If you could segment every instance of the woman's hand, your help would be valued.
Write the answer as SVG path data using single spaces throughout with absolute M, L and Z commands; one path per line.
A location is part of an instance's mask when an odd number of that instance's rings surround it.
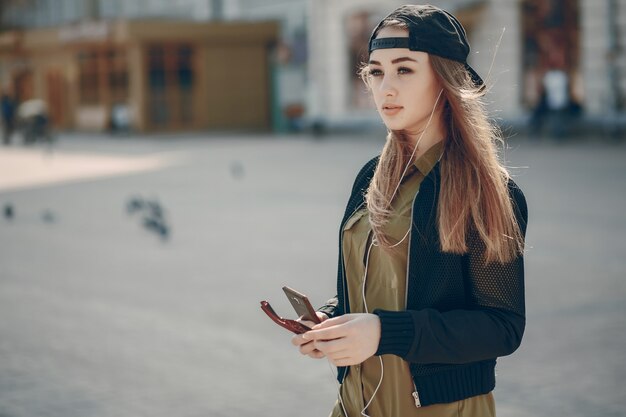
M 303 337 L 303 333 L 299 335 L 294 335 L 292 338 L 292 344 L 299 347 L 301 354 L 309 356 L 316 359 L 322 359 L 325 355 L 317 349 L 315 347 L 313 342 L 309 340 L 305 340 Z M 317 323 L 315 323 L 310 321 L 298 319 L 295 320 L 311 328 Z M 324 313 L 320 312 L 315 313 L 322 322 L 328 320 L 328 316 Z
M 360 314 L 348 314 L 335 318 L 327 320 L 315 326 L 309 331 L 302 335 L 303 339 L 313 341 L 314 348 L 323 356 L 327 356 L 335 366 L 347 366 L 362 363 L 377 351 L 381 335 L 381 326 L 379 316 L 372 314 L 358 313 Z

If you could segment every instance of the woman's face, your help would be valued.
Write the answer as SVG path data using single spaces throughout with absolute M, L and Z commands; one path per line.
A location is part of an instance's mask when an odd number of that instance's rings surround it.
M 393 130 L 405 130 L 410 133 L 419 132 L 425 128 L 439 94 L 441 87 L 430 64 L 428 54 L 420 51 L 414 51 L 404 48 L 394 48 L 390 49 L 378 49 L 371 52 L 369 60 L 369 71 L 370 85 L 376 107 L 388 129 Z M 408 30 L 396 27 L 384 27 L 377 33 L 377 38 L 398 37 L 408 37 Z M 435 113 L 431 125 L 437 123 Z M 440 97 L 440 104 L 444 100 Z

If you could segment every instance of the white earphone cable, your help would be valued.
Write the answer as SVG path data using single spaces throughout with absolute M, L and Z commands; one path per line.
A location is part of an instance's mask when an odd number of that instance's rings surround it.
M 422 132 L 415 146 L 411 155 L 403 171 L 401 178 L 403 178 L 410 165 L 413 163 L 413 158 L 423 137 L 429 126 L 439 101 L 442 93 L 444 92 L 442 88 L 439 93 L 432 111 L 430 115 L 426 126 Z M 390 204 L 393 199 L 395 195 L 399 188 L 401 181 L 399 181 L 390 199 Z

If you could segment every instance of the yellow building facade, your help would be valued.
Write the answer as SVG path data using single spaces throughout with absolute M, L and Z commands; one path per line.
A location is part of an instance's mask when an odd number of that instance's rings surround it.
M 0 81 L 4 90 L 11 91 L 19 102 L 34 98 L 44 99 L 48 105 L 53 126 L 60 129 L 104 130 L 121 121 L 127 121 L 131 129 L 142 132 L 219 129 L 269 130 L 271 126 L 273 97 L 271 52 L 279 35 L 279 25 L 275 22 L 204 22 L 140 20 L 87 22 L 56 28 L 0 33 Z

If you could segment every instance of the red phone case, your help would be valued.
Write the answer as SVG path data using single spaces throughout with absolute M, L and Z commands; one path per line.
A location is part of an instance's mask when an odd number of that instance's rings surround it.
M 283 318 L 277 315 L 273 309 L 267 301 L 261 301 L 261 307 L 264 312 L 277 324 L 286 329 L 296 334 L 302 334 L 312 329 L 303 324 L 294 320 L 288 319 Z

